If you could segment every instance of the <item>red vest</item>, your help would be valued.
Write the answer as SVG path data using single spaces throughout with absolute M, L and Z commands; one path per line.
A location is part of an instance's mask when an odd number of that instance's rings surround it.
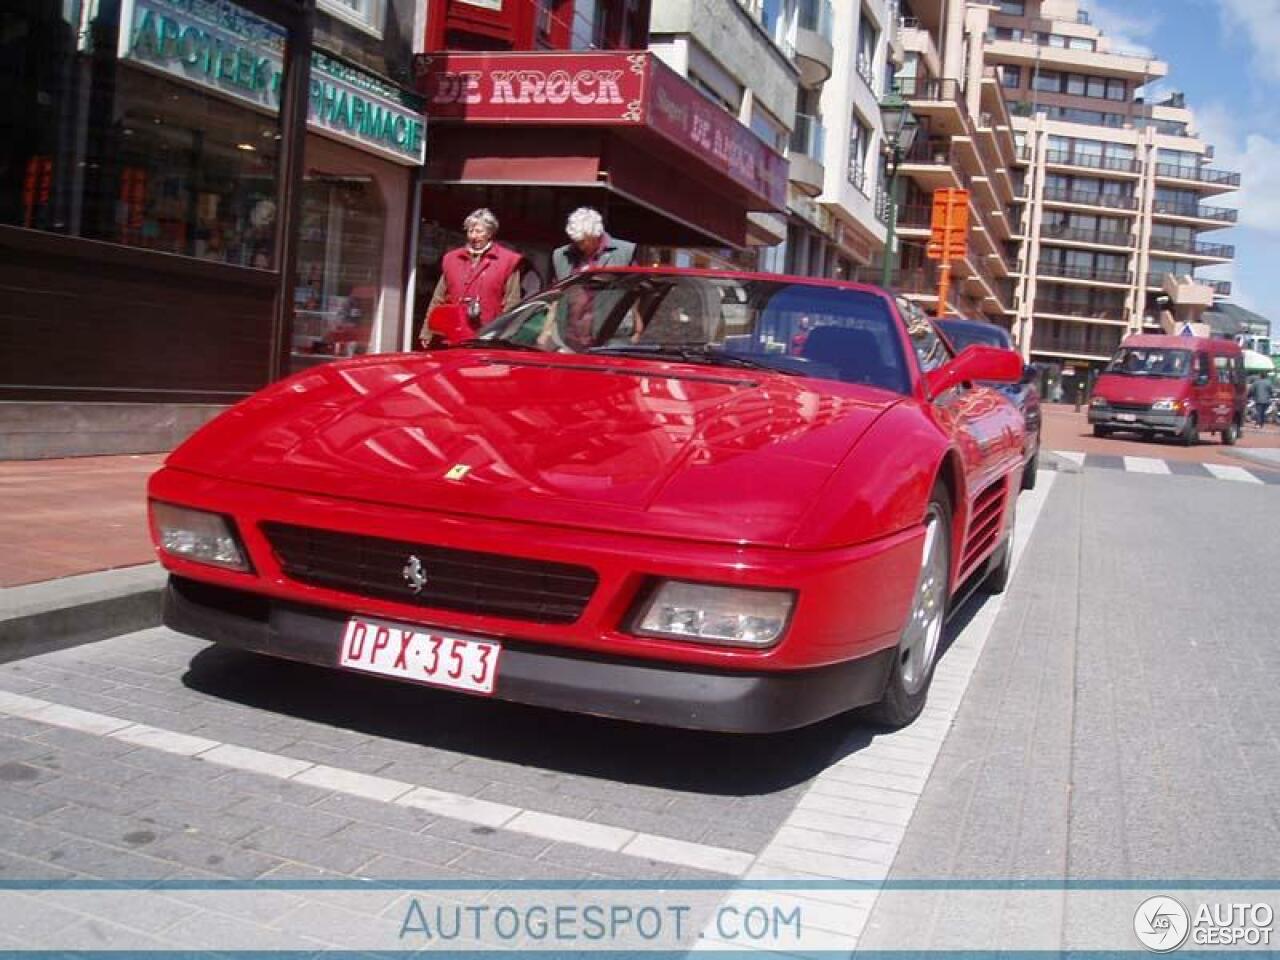
M 442 259 L 442 271 L 445 279 L 447 302 L 462 304 L 469 298 L 478 298 L 480 305 L 480 320 L 477 327 L 488 322 L 502 312 L 507 281 L 521 261 L 521 255 L 494 242 L 474 263 L 466 247 L 449 251 Z

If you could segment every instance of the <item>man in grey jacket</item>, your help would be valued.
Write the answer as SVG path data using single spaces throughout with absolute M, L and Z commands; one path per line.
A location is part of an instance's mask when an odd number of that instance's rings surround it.
M 605 232 L 602 215 L 593 208 L 584 207 L 574 210 L 569 216 L 566 223 L 566 232 L 571 242 L 555 249 L 552 255 L 553 279 L 557 282 L 591 267 L 616 266 L 630 265 L 635 258 L 636 244 L 611 237 Z

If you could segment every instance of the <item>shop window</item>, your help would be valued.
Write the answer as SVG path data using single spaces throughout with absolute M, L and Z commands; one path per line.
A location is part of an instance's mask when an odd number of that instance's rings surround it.
M 372 176 L 344 176 L 312 172 L 306 177 L 303 188 L 292 348 L 294 370 L 319 360 L 371 352 L 374 326 L 382 283 L 383 243 L 386 208 L 380 191 Z
M 6 45 L 6 69 L 0 72 L 0 103 L 4 104 L 8 129 L 0 141 L 0 223 L 262 269 L 277 268 L 276 232 L 280 135 L 277 98 L 286 40 L 286 30 L 224 0 L 220 9 L 229 15 L 216 24 L 202 19 L 203 12 L 175 4 L 162 18 L 140 4 L 125 8 L 123 56 L 116 61 L 114 35 L 93 44 L 76 40 L 79 26 L 58 17 L 59 4 L 28 4 L 22 13 L 3 14 L 4 33 L 27 38 L 23 43 Z M 203 37 L 256 69 L 213 73 L 184 61 L 170 26 L 197 41 Z M 96 22 L 88 24 L 88 33 L 101 32 Z

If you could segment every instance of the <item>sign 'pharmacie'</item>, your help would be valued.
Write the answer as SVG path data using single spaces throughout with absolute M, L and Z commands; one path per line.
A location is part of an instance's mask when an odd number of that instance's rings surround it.
M 280 26 L 256 16 L 226 0 L 122 0 L 119 57 L 272 113 L 278 112 L 287 32 Z M 350 142 L 400 163 L 422 164 L 425 158 L 425 128 L 421 98 L 385 82 L 375 76 L 318 51 L 313 51 L 309 96 L 308 126 L 338 139 Z

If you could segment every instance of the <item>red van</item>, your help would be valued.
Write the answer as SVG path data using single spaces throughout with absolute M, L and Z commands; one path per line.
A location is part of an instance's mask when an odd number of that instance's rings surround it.
M 1224 444 L 1234 444 L 1240 435 L 1245 415 L 1245 378 L 1242 349 L 1231 340 L 1163 335 L 1134 335 L 1126 337 L 1095 386 L 1087 415 L 1095 436 L 1104 437 L 1117 430 L 1177 436 L 1185 446 L 1195 443 L 1200 432 L 1218 432 Z

